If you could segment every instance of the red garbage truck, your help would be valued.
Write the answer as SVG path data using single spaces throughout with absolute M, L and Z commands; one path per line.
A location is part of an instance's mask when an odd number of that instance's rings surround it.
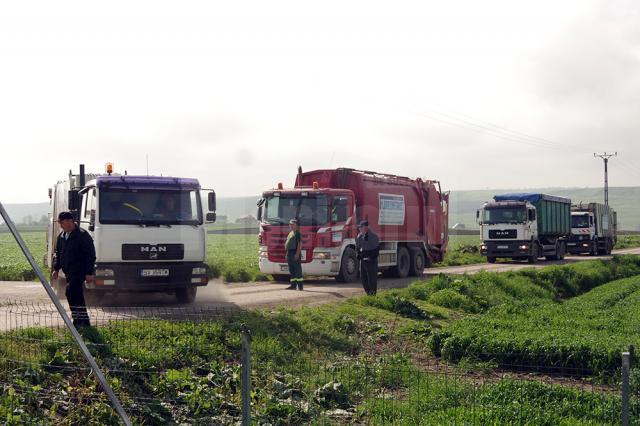
M 288 279 L 288 268 L 285 258 L 284 242 L 289 231 L 288 222 L 294 218 L 298 220 L 302 237 L 302 261 L 303 273 L 308 276 L 334 276 L 338 281 L 351 282 L 358 278 L 358 262 L 355 249 L 355 239 L 357 235 L 357 222 L 367 219 L 370 227 L 380 238 L 379 269 L 387 275 L 401 277 L 422 275 L 424 268 L 443 259 L 448 243 L 448 193 L 443 193 L 438 181 L 344 168 L 316 170 L 303 173 L 299 167 L 293 188 L 285 188 L 280 183 L 276 188 L 264 192 L 258 203 L 258 217 L 260 221 L 259 244 L 259 267 L 262 273 L 273 275 L 276 280 Z

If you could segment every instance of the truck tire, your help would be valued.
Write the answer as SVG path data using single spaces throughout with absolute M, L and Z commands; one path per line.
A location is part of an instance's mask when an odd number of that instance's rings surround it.
M 176 290 L 176 298 L 179 303 L 184 304 L 188 304 L 193 303 L 196 297 L 197 291 L 197 287 L 190 287 L 188 288 L 181 288 Z
M 607 241 L 606 250 L 606 254 L 608 255 L 612 255 L 613 245 L 612 241 L 608 240 Z
M 591 256 L 597 256 L 598 254 L 597 240 L 595 240 L 594 242 L 593 240 L 593 245 L 591 250 L 589 254 Z
M 85 287 L 84 293 L 87 306 L 99 306 L 103 299 L 104 299 L 105 293 L 104 291 L 87 290 Z
M 336 277 L 336 281 L 344 283 L 350 283 L 356 281 L 358 277 L 358 264 L 357 255 L 355 251 L 352 247 L 347 247 L 344 252 L 341 260 L 340 271 Z
M 421 249 L 412 249 L 411 252 L 410 275 L 420 277 L 424 275 L 424 271 L 426 264 L 424 253 Z
M 404 246 L 400 246 L 397 251 L 397 265 L 393 268 L 395 277 L 400 278 L 406 278 L 409 273 L 411 264 L 409 250 Z
M 488 255 L 487 260 L 487 262 L 492 264 L 496 262 L 496 257 L 489 257 Z

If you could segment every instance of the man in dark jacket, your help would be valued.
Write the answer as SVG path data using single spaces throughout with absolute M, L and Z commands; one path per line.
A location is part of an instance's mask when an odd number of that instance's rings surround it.
M 378 258 L 379 250 L 379 238 L 374 232 L 369 229 L 368 221 L 364 220 L 358 224 L 359 233 L 356 239 L 356 248 L 357 256 L 360 261 L 360 274 L 363 287 L 367 295 L 376 295 L 377 291 Z
M 73 323 L 76 327 L 90 326 L 84 295 L 84 282 L 93 283 L 96 256 L 93 241 L 90 234 L 76 225 L 70 212 L 61 212 L 58 217 L 58 222 L 63 230 L 57 238 L 55 259 L 52 278 L 57 280 L 61 268 L 67 278 L 66 297 L 72 313 Z

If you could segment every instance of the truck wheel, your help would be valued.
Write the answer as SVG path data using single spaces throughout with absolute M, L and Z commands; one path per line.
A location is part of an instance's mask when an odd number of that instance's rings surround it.
M 492 264 L 496 262 L 496 257 L 487 257 L 488 264 L 489 263 L 491 263 Z
M 410 275 L 419 277 L 423 276 L 425 267 L 425 257 L 423 251 L 420 249 L 411 250 L 411 258 L 410 271 Z
M 410 269 L 410 257 L 409 252 L 407 248 L 403 246 L 398 248 L 397 255 L 397 264 L 394 268 L 395 276 L 398 278 L 404 278 L 408 276 Z
M 84 291 L 85 301 L 88 306 L 96 306 L 100 305 L 100 304 L 103 299 L 105 295 L 105 291 L 99 291 L 89 290 L 85 289 Z
M 598 255 L 598 251 L 597 240 L 593 242 L 592 248 L 590 253 L 588 254 L 592 256 L 596 256 Z
M 356 281 L 358 277 L 358 263 L 357 256 L 355 250 L 351 247 L 347 247 L 344 252 L 341 260 L 340 271 L 336 278 L 338 282 L 348 283 Z
M 533 264 L 537 263 L 538 259 L 538 253 L 539 253 L 537 245 L 534 245 L 532 254 L 527 258 L 527 260 L 529 264 Z
M 607 240 L 606 245 L 606 253 L 607 255 L 611 255 L 613 249 L 613 245 L 611 241 Z
M 182 304 L 186 304 L 193 303 L 196 297 L 197 291 L 197 287 L 190 287 L 188 288 L 182 288 L 176 290 L 176 298 L 178 302 Z

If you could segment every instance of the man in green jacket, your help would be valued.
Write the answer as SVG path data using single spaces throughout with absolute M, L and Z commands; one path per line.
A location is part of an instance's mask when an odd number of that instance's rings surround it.
M 288 264 L 290 276 L 290 286 L 286 289 L 291 290 L 303 290 L 303 285 L 304 283 L 302 271 L 302 261 L 301 257 L 302 245 L 302 237 L 299 228 L 298 222 L 295 218 L 289 221 L 290 231 L 285 243 L 286 259 Z

